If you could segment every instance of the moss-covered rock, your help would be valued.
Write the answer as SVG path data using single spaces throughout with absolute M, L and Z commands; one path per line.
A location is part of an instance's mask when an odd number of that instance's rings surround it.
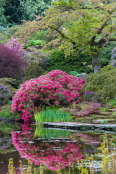
M 109 65 L 103 68 L 97 73 L 96 74 L 92 73 L 88 74 L 87 78 L 85 79 L 85 83 L 81 90 L 81 94 L 82 96 L 85 92 L 90 91 L 94 91 L 98 101 L 102 103 L 104 103 L 111 99 L 114 99 L 112 98 L 116 97 L 116 68 L 114 67 L 112 67 Z M 84 101 L 84 96 L 82 97 L 83 99 Z
M 16 89 L 17 87 L 17 83 L 15 79 L 9 78 L 0 78 L 0 84 L 4 86 L 8 86 L 8 88 L 11 92 L 11 96 L 13 96 L 14 95 L 16 90 L 18 89 Z

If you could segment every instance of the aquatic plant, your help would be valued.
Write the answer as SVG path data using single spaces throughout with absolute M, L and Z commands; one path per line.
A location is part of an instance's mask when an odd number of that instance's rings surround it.
M 21 117 L 24 121 L 29 121 L 30 117 L 32 117 L 33 111 L 33 107 L 38 107 L 38 106 L 42 107 L 43 106 L 54 106 L 58 107 L 62 106 L 66 106 L 75 103 L 73 102 L 77 103 L 81 100 L 79 92 L 85 80 L 79 79 L 62 71 L 58 70 L 54 70 L 45 75 L 41 75 L 40 77 L 36 79 L 32 79 L 23 83 L 20 88 L 16 93 L 13 98 L 12 103 L 12 113 L 14 113 L 14 111 L 19 112 Z
M 103 142 L 101 144 L 99 148 L 98 146 L 98 150 L 101 151 L 96 155 L 90 155 L 92 156 L 88 158 L 87 157 L 85 161 L 83 160 L 82 159 L 80 163 L 77 159 L 78 163 L 78 167 L 77 165 L 78 169 L 79 167 L 80 173 L 85 174 L 89 172 L 90 171 L 91 174 L 94 174 L 95 172 L 94 162 L 96 164 L 98 164 L 100 171 L 104 173 L 112 173 L 112 174 L 116 172 L 116 160 L 115 145 L 113 141 L 116 141 L 113 138 L 109 141 L 108 142 L 107 135 L 105 135 L 104 138 Z M 99 161 L 95 161 L 95 157 L 98 157 Z M 110 145 L 111 149 L 109 151 L 109 147 Z M 89 170 L 88 168 L 86 167 L 89 167 L 90 166 Z
M 28 174 L 26 173 L 31 174 L 38 174 L 36 172 L 36 168 L 32 169 L 34 168 L 32 166 L 29 162 L 28 160 L 27 169 L 24 169 L 23 166 L 22 162 L 20 159 L 19 164 L 20 168 L 18 172 L 18 174 Z M 13 162 L 13 158 L 11 158 L 9 159 L 8 170 L 8 174 L 16 174 L 16 168 L 14 166 Z M 40 173 L 44 172 L 43 171 L 42 167 L 41 166 L 40 164 Z
M 68 122 L 72 120 L 72 118 L 71 118 L 69 113 L 64 111 L 60 112 L 59 112 L 58 108 L 57 110 L 53 109 L 46 109 L 48 110 L 44 110 L 40 112 L 34 114 L 35 119 L 37 124 L 41 124 L 41 122 Z

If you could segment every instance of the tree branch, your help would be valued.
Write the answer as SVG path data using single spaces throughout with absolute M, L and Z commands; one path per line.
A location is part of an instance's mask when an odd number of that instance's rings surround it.
M 72 41 L 70 38 L 57 28 L 50 26 L 48 26 L 48 27 L 57 31 L 62 37 L 63 38 L 69 40 L 75 47 L 76 43 L 77 42 Z

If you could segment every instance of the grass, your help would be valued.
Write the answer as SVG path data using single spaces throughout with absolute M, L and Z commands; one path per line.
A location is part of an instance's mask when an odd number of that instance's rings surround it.
M 37 124 L 41 124 L 43 122 L 68 122 L 72 120 L 72 118 L 71 118 L 69 113 L 64 111 L 60 112 L 59 112 L 57 108 L 57 110 L 55 109 L 46 109 L 48 110 L 44 110 L 35 114 L 34 115 L 35 119 Z
M 1 121 L 2 119 L 6 119 L 10 120 L 15 119 L 15 117 L 13 113 L 12 115 L 11 108 L 11 104 L 8 104 L 3 107 L 1 107 L 0 113 L 0 117 Z

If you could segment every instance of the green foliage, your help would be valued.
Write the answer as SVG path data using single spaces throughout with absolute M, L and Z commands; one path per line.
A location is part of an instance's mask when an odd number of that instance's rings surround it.
M 11 106 L 12 105 L 8 104 L 3 106 L 0 108 L 0 120 L 8 119 L 9 120 L 13 120 L 11 119 L 15 120 L 15 116 L 16 115 L 12 114 L 11 110 Z
M 47 33 L 48 32 L 44 30 L 40 30 L 36 32 L 32 35 L 32 39 L 36 40 L 40 39 L 41 40 L 46 40 Z
M 58 111 L 58 108 L 57 110 L 53 109 L 47 109 L 49 110 L 44 110 L 39 113 L 34 114 L 35 119 L 37 124 L 41 124 L 43 122 L 66 122 L 71 121 L 71 118 L 68 112 L 63 111 L 61 112 Z
M 111 106 L 116 106 L 116 97 L 110 101 Z
M 35 17 L 35 15 L 41 16 L 44 15 L 44 10 L 49 8 L 50 4 L 50 1 L 46 2 L 43 0 L 29 0 L 31 1 L 25 0 L 20 0 L 20 7 L 23 12 L 22 18 L 25 20 L 33 20 Z
M 37 78 L 44 73 L 43 69 L 40 67 L 41 66 L 36 63 L 30 63 L 32 64 L 28 64 L 24 71 L 24 80 L 28 80 L 32 78 Z
M 6 26 L 7 24 L 7 20 L 4 14 L 4 10 L 5 0 L 0 0 L 0 25 L 4 26 L 2 25 Z
M 105 107 L 101 107 L 100 110 L 106 112 L 108 109 Z
M 4 86 L 8 86 L 8 88 L 11 92 L 13 97 L 13 95 L 14 95 L 16 91 L 18 86 L 16 85 L 18 85 L 16 80 L 11 78 L 0 78 L 0 84 Z
M 104 120 L 103 121 L 102 119 L 101 124 L 107 124 L 108 122 L 108 120 L 106 119 Z
M 58 46 L 59 50 L 64 49 L 66 55 L 75 55 L 75 52 L 80 52 L 85 53 L 92 56 L 92 66 L 94 70 L 95 73 L 99 71 L 100 67 L 99 54 L 103 44 L 108 41 L 116 41 L 116 36 L 114 35 L 115 31 L 115 21 L 113 13 L 115 13 L 116 9 L 115 8 L 115 2 L 113 2 L 109 3 L 105 1 L 105 4 L 102 0 L 90 1 L 85 1 L 81 0 L 77 2 L 78 1 L 72 0 L 58 0 L 53 3 L 53 6 L 47 10 L 46 11 L 46 15 L 44 19 L 43 20 L 42 24 L 44 28 L 49 28 L 50 33 L 56 32 L 60 41 L 61 41 L 60 45 Z M 105 63 L 101 60 L 103 64 Z
M 114 41 L 108 41 L 110 42 L 106 42 L 103 46 L 100 52 L 100 59 L 101 67 L 108 65 L 111 59 L 111 53 L 114 47 L 116 47 L 116 42 Z
M 87 73 L 92 71 L 92 70 L 88 68 L 88 65 L 92 64 L 91 63 L 91 57 L 89 56 L 83 55 L 85 54 L 80 54 L 76 56 L 75 57 L 70 55 L 70 56 L 65 57 L 64 51 L 62 50 L 63 51 L 54 50 L 49 57 L 50 59 L 49 65 L 47 70 L 49 71 L 57 69 L 59 69 L 68 73 L 73 70 L 74 71 L 78 71 L 78 73 L 82 73 L 83 72 Z
M 28 43 L 28 45 L 36 46 L 37 45 L 41 46 L 43 44 L 43 40 L 29 40 Z
M 79 77 L 80 74 L 78 72 L 74 71 L 70 71 L 69 74 L 75 76 L 75 77 Z
M 38 31 L 40 27 L 38 24 L 38 21 L 32 20 L 34 21 L 24 21 L 23 23 L 14 34 L 13 37 L 15 37 L 19 38 L 19 41 L 25 44 L 27 44 L 28 39 L 32 37 L 30 36 L 34 35 L 32 34 Z
M 13 25 L 15 23 L 22 23 L 22 20 L 31 20 L 35 19 L 35 16 L 37 15 L 41 16 L 39 15 L 44 15 L 44 10 L 49 8 L 51 4 L 51 0 L 50 0 L 47 2 L 44 0 L 8 0 L 10 1 L 5 0 L 1 0 L 0 3 L 0 23 L 5 26 L 6 25 Z
M 109 65 L 103 68 L 97 73 L 96 74 L 92 73 L 88 74 L 87 78 L 85 79 L 85 83 L 81 90 L 81 94 L 83 94 L 87 91 L 93 91 L 95 92 L 95 96 L 96 96 L 99 102 L 104 103 L 111 99 L 113 99 L 116 94 L 116 68 L 114 67 L 112 67 Z

